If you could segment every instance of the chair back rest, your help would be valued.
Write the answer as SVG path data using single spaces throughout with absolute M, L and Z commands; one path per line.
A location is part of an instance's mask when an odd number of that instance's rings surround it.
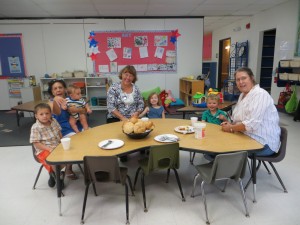
M 284 127 L 280 127 L 281 129 L 281 133 L 280 138 L 281 144 L 279 150 L 276 154 L 277 155 L 276 158 L 276 162 L 278 162 L 282 160 L 283 159 L 284 159 L 286 152 L 287 140 L 288 132 L 286 128 Z
M 211 176 L 212 181 L 216 180 L 217 179 L 228 178 L 233 179 L 237 181 L 239 178 L 243 178 L 245 174 L 247 159 L 247 152 L 234 152 L 236 153 L 221 154 L 217 155 L 214 161 L 212 169 L 212 178 Z
M 33 156 L 36 162 L 40 163 L 40 162 L 37 157 L 35 153 L 36 153 L 36 151 L 34 146 L 32 143 L 32 150 Z
M 280 127 L 281 130 L 280 139 L 281 144 L 279 149 L 277 153 L 273 154 L 270 156 L 257 156 L 256 158 L 259 160 L 271 162 L 279 162 L 283 160 L 285 156 L 286 153 L 287 141 L 288 132 L 286 128 L 284 127 Z
M 91 182 L 93 183 L 100 182 L 122 182 L 120 171 L 120 168 L 118 162 L 118 158 L 115 156 L 85 156 L 84 159 L 84 174 L 85 184 L 87 184 Z
M 153 146 L 150 147 L 150 151 L 148 165 L 148 171 L 145 171 L 145 175 L 152 171 L 157 170 L 161 170 L 165 169 L 174 168 L 178 169 L 179 167 L 179 143 L 173 143 L 171 144 L 167 144 L 163 145 Z

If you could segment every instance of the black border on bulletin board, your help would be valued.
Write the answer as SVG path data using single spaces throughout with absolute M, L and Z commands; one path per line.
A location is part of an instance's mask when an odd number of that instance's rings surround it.
M 148 31 L 145 30 L 141 31 L 94 31 L 94 38 L 97 42 L 97 46 L 99 51 L 96 55 L 94 62 L 94 73 L 114 74 L 118 73 L 125 65 L 133 65 L 139 73 L 150 73 L 167 72 L 172 73 L 177 72 L 177 39 L 175 42 L 171 42 L 172 30 L 152 30 Z M 137 47 L 136 37 L 147 37 L 146 46 L 141 45 Z M 165 45 L 158 45 L 154 38 L 158 36 L 164 36 L 166 40 Z M 124 58 L 124 48 L 131 49 L 131 58 Z M 111 60 L 106 52 L 113 49 L 113 50 L 117 58 Z M 143 47 L 147 49 L 147 57 L 141 57 L 140 48 Z M 119 45 L 114 46 L 110 46 L 109 40 L 115 39 L 119 41 Z M 157 48 L 163 49 L 163 53 L 160 58 L 156 56 Z
M 26 69 L 24 55 L 22 38 L 22 34 L 18 33 L 16 34 L 0 34 L 0 62 L 1 70 L 0 79 L 2 78 L 15 77 L 26 77 Z

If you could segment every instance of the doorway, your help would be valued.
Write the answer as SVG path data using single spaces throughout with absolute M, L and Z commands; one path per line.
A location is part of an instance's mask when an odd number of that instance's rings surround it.
M 273 30 L 264 31 L 263 36 L 262 49 L 261 62 L 260 77 L 260 81 L 259 83 L 261 88 L 265 89 L 266 91 L 270 93 L 271 92 L 272 80 L 273 67 L 274 57 L 275 44 L 276 34 L 276 29 L 271 29 Z
M 228 79 L 229 73 L 230 52 L 231 41 L 230 37 L 219 41 L 219 56 L 218 75 L 218 85 L 217 87 L 220 92 L 223 87 L 224 85 L 224 80 Z

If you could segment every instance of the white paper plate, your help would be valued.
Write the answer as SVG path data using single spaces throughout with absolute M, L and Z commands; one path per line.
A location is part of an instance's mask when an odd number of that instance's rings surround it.
M 104 140 L 98 143 L 98 145 L 100 148 L 108 150 L 113 149 L 119 148 L 123 146 L 124 145 L 124 141 L 117 139 L 107 139 L 108 140 Z M 104 145 L 108 143 L 109 140 L 110 140 L 112 141 L 113 142 L 105 147 L 103 147 Z
M 155 140 L 159 142 L 166 143 L 170 143 L 179 141 L 179 139 L 176 135 L 170 134 L 161 134 L 163 135 L 159 135 L 155 137 L 154 136 L 154 140 Z
M 194 127 L 190 126 L 177 126 L 179 127 L 175 127 L 174 130 L 177 132 L 185 134 L 194 133 Z

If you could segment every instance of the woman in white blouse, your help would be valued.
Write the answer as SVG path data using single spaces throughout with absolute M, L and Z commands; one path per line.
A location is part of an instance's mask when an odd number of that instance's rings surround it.
M 241 93 L 232 115 L 232 123 L 228 122 L 225 122 L 221 124 L 223 132 L 242 132 L 264 145 L 264 149 L 256 154 L 258 156 L 268 156 L 278 152 L 280 145 L 280 135 L 279 116 L 272 98 L 269 93 L 256 84 L 253 73 L 249 68 L 242 67 L 242 68 L 237 69 L 234 75 L 237 86 Z

